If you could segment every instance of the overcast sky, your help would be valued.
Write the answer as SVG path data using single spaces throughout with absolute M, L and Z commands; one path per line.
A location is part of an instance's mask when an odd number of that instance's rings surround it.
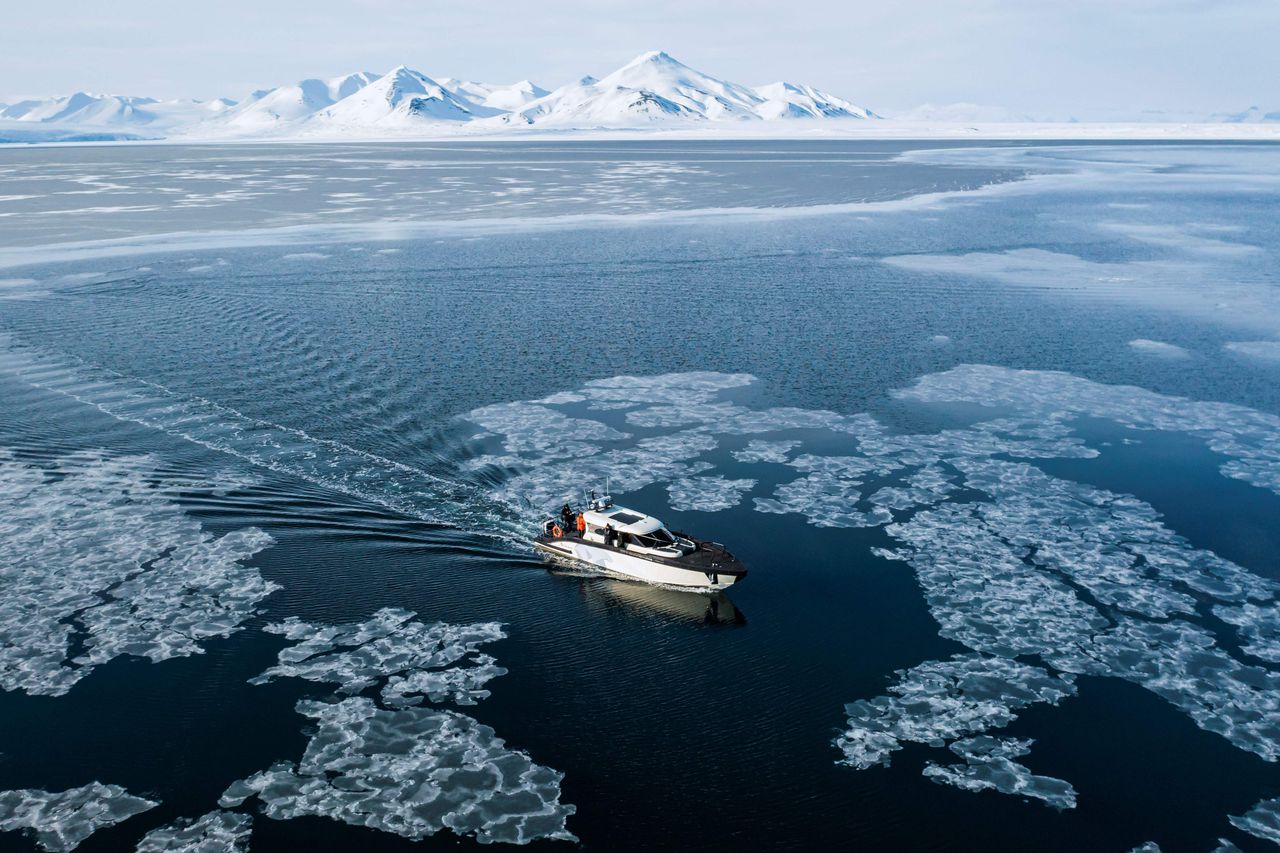
M 965 101 L 1061 115 L 1148 109 L 1237 110 L 1253 104 L 1280 110 L 1280 0 L 898 0 L 889 3 L 858 0 L 702 0 L 482 2 L 418 0 L 221 0 L 210 4 L 167 0 L 63 0 L 54 4 L 16 0 L 7 4 L 0 30 L 0 101 L 78 90 L 171 97 L 239 97 L 255 89 L 358 70 L 384 71 L 402 62 L 427 74 L 499 82 L 528 78 L 549 89 L 588 73 L 601 76 L 645 50 L 664 49 L 683 62 L 715 76 L 753 85 L 781 79 L 810 84 L 888 114 L 917 104 Z

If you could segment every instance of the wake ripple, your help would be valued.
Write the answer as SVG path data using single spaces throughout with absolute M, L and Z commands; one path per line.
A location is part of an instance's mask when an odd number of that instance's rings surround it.
M 318 438 L 296 428 L 256 419 L 205 398 L 184 396 L 162 386 L 89 364 L 75 357 L 29 347 L 10 335 L 0 335 L 0 370 L 37 388 L 54 392 L 93 407 L 114 418 L 152 428 L 265 468 L 431 523 L 524 546 L 529 538 L 528 522 L 512 505 L 492 499 L 481 487 L 386 458 L 331 439 Z

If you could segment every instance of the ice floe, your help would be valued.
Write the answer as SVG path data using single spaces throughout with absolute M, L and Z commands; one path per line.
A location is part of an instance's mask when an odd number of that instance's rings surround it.
M 1138 352 L 1169 359 L 1187 359 L 1191 354 L 1182 347 L 1165 342 L 1147 339 L 1134 339 L 1128 342 L 1128 346 Z
M 1280 340 L 1262 340 L 1260 341 L 1248 341 L 1228 342 L 1223 347 L 1230 352 L 1263 361 L 1280 362 Z
M 793 513 L 802 515 L 808 523 L 821 527 L 872 527 L 882 525 L 892 520 L 892 514 L 881 506 L 865 511 L 855 509 L 861 497 L 860 481 L 841 479 L 825 473 L 815 473 L 803 478 L 776 487 L 773 498 L 755 498 L 755 507 L 758 512 L 784 514 Z
M 787 462 L 788 454 L 800 445 L 799 441 L 790 440 L 776 441 L 754 439 L 749 441 L 743 450 L 733 452 L 732 455 L 737 461 L 747 463 L 762 462 L 783 463 Z
M 1208 631 L 1183 618 L 1195 614 L 1193 593 L 1229 602 L 1271 598 L 1274 584 L 1208 552 L 1196 550 L 1161 524 L 1152 508 L 1136 499 L 1053 478 L 1028 464 L 986 459 L 952 461 L 965 474 L 967 487 L 988 493 L 994 500 L 939 506 L 887 527 L 885 532 L 905 546 L 896 555 L 912 564 L 943 635 L 980 651 L 1003 656 L 1036 655 L 1059 671 L 1121 678 L 1140 684 L 1175 705 L 1201 726 L 1268 760 L 1280 759 L 1280 676 L 1239 662 L 1218 647 Z
M 1237 606 L 1218 605 L 1213 608 L 1213 613 L 1225 622 L 1236 627 L 1242 642 L 1242 650 L 1260 659 L 1273 663 L 1280 663 L 1280 605 L 1272 602 L 1264 606 L 1247 603 Z
M 956 488 L 953 478 L 949 477 L 936 465 L 930 465 L 918 469 L 906 477 L 902 486 L 885 486 L 870 496 L 869 500 L 872 504 L 893 510 L 907 510 L 918 506 L 931 505 L 944 498 Z
M 1231 816 L 1230 821 L 1234 826 L 1259 838 L 1280 844 L 1280 797 L 1259 802 L 1254 806 L 1243 816 Z
M 968 653 L 942 661 L 927 662 L 897 673 L 897 680 L 886 695 L 870 700 L 858 700 L 846 706 L 850 726 L 835 742 L 844 755 L 842 762 L 859 769 L 889 763 L 890 752 L 902 749 L 905 742 L 943 746 L 947 741 L 967 737 L 1009 725 L 1023 708 L 1039 703 L 1055 704 L 1077 692 L 1072 675 L 1055 675 L 1046 669 L 1004 658 Z
M 879 556 L 906 561 L 914 571 L 942 635 L 980 653 L 969 664 L 984 671 L 1006 666 L 1027 668 L 986 680 L 995 697 L 976 703 L 952 697 L 952 688 L 935 688 L 978 719 L 971 724 L 944 702 L 937 708 L 896 695 L 850 706 L 850 728 L 838 741 L 849 765 L 869 767 L 909 740 L 941 746 L 1003 725 L 1031 701 L 1055 703 L 1075 692 L 1071 679 L 1080 674 L 1128 680 L 1164 698 L 1202 727 L 1267 760 L 1280 760 L 1280 675 L 1232 656 L 1203 622 L 1210 610 L 1237 629 L 1246 653 L 1276 663 L 1275 583 L 1191 543 L 1165 526 L 1155 508 L 1134 497 L 1050 476 L 1035 461 L 1099 456 L 1078 432 L 1076 421 L 1097 417 L 1131 429 L 1185 432 L 1225 457 L 1222 474 L 1280 493 L 1280 417 L 1233 404 L 1195 401 L 1131 387 L 1105 385 L 1065 373 L 965 365 L 923 378 L 894 396 L 910 402 L 987 405 L 992 416 L 966 427 L 919 434 L 895 433 L 869 415 L 783 407 L 755 408 L 728 398 L 726 393 L 751 383 L 750 376 L 704 374 L 604 380 L 511 408 L 500 423 L 481 410 L 469 418 L 489 430 L 520 463 L 493 491 L 501 500 L 547 506 L 577 495 L 582 485 L 612 476 L 615 495 L 655 484 L 666 486 L 673 506 L 688 509 L 690 484 L 726 484 L 705 456 L 729 435 L 753 438 L 732 456 L 738 463 L 781 462 L 800 473 L 752 502 L 759 512 L 792 514 L 820 527 L 883 527 L 894 547 L 876 549 Z M 938 779 L 1010 792 L 1032 790 L 1051 804 L 1065 808 L 1072 794 L 1066 782 L 1041 779 L 1014 761 L 1020 743 L 976 741 L 956 748 L 964 764 L 933 764 Z M 910 694 L 915 679 L 976 680 L 977 674 L 955 671 L 963 659 L 922 664 L 898 688 Z M 772 435 L 790 430 L 818 431 L 834 452 L 794 454 L 801 441 Z M 616 415 L 590 415 L 596 404 L 624 407 L 625 436 Z M 592 446 L 577 458 L 560 452 L 573 439 Z M 1134 349 L 1172 355 L 1165 345 L 1139 339 Z M 738 494 L 715 505 L 733 506 Z
M 0 832 L 27 830 L 41 849 L 55 852 L 72 850 L 100 828 L 114 825 L 156 806 L 157 802 L 132 795 L 120 786 L 93 782 L 80 787 L 58 792 L 29 789 L 0 791 Z
M 1070 809 L 1076 806 L 1076 791 L 1068 782 L 1052 777 L 1036 775 L 1014 759 L 1027 755 L 1032 741 L 1028 739 L 998 738 L 987 735 L 980 735 L 956 741 L 949 748 L 964 760 L 964 764 L 939 764 L 931 762 L 926 765 L 922 775 L 935 781 L 970 791 L 995 790 L 1003 793 L 1039 799 L 1057 809 Z
M 471 421 L 494 433 L 505 437 L 503 447 L 507 453 L 515 455 L 528 452 L 535 453 L 542 457 L 569 457 L 592 453 L 599 449 L 589 442 L 621 440 L 630 437 L 597 421 L 579 418 L 571 418 L 546 406 L 529 403 L 504 403 L 473 410 L 468 416 Z
M 1084 416 L 1107 419 L 1131 428 L 1184 432 L 1203 439 L 1210 449 L 1232 458 L 1222 466 L 1223 474 L 1280 493 L 1280 416 L 1229 403 L 1198 401 L 1158 393 L 1131 386 L 1107 385 L 1062 372 L 1019 370 L 971 363 L 923 377 L 910 387 L 895 393 L 897 397 L 925 402 L 969 403 L 1012 408 L 1024 414 L 1039 413 L 1045 417 Z
M 97 666 L 123 654 L 144 657 L 154 662 L 200 653 L 202 641 L 231 634 L 256 612 L 257 604 L 279 587 L 244 563 L 274 541 L 263 531 L 250 527 L 215 536 L 186 514 L 156 474 L 156 461 L 149 457 L 110 457 L 89 452 L 62 457 L 49 469 L 20 461 L 9 451 L 0 451 L 0 503 L 7 507 L 0 519 L 0 583 L 6 591 L 0 599 L 0 688 L 44 695 L 62 695 Z
M 194 820 L 182 819 L 148 832 L 136 846 L 135 853 L 245 853 L 249 848 L 249 841 L 252 829 L 252 818 L 248 815 L 220 810 L 214 810 Z
M 576 840 L 565 825 L 576 807 L 560 803 L 562 774 L 534 763 L 526 753 L 508 748 L 492 729 L 460 713 L 417 708 L 382 710 L 369 699 L 357 697 L 330 704 L 311 701 L 298 702 L 297 711 L 315 721 L 316 728 L 299 763 L 284 762 L 230 785 L 219 804 L 231 808 L 256 795 L 266 815 L 281 820 L 314 814 L 419 840 L 445 828 L 480 841 L 522 844 L 541 839 Z
M 676 510 L 719 511 L 738 505 L 741 501 L 743 494 L 755 487 L 756 481 L 752 479 L 728 479 L 718 476 L 705 476 L 680 479 L 672 482 L 667 487 L 671 507 Z
M 475 655 L 479 646 L 506 637 L 500 623 L 451 624 L 418 622 L 413 611 L 386 607 L 364 622 L 338 625 L 312 624 L 292 617 L 280 623 L 269 624 L 263 629 L 296 642 L 280 651 L 278 663 L 249 681 L 260 685 L 280 677 L 292 677 L 338 685 L 339 692 L 355 694 L 389 677 L 382 691 L 384 702 L 395 707 L 419 703 L 424 696 L 436 702 L 448 699 L 459 704 L 472 704 L 490 694 L 482 686 L 493 678 L 507 673 L 489 655 Z M 436 672 L 459 662 L 473 654 L 473 665 Z

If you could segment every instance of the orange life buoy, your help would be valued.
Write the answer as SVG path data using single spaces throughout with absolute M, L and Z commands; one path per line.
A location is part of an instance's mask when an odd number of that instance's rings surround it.
M 551 532 L 553 536 L 557 538 L 561 537 L 563 532 L 561 528 L 558 524 L 553 524 Z

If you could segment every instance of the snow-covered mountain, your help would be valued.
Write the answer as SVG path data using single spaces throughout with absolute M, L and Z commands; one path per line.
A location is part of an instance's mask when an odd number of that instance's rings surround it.
M 294 128 L 303 135 L 360 135 L 418 129 L 441 123 L 460 123 L 498 114 L 496 110 L 479 105 L 454 94 L 430 78 L 405 66 L 399 66 L 349 96 L 295 123 Z
M 89 129 L 168 128 L 195 123 L 223 113 L 235 103 L 224 99 L 205 102 L 190 100 L 165 101 L 144 97 L 93 94 L 78 92 L 68 96 L 20 101 L 0 109 L 0 120 L 56 125 L 66 127 Z
M 1248 123 L 1280 121 L 1280 111 L 1274 111 L 1268 112 L 1255 105 L 1237 113 L 1218 113 L 1211 116 L 1209 120 L 1227 123 Z
M 696 70 L 661 51 L 649 51 L 600 79 L 589 75 L 549 92 L 526 79 L 512 84 L 493 84 L 452 77 L 432 77 L 402 65 L 383 75 L 359 72 L 255 91 L 242 99 L 172 100 L 81 92 L 0 105 L 0 142 L 66 139 L 357 138 L 474 135 L 545 129 L 549 131 L 640 128 L 740 128 L 744 136 L 783 133 L 780 122 L 804 135 L 839 121 L 846 127 L 883 118 L 865 107 L 807 85 L 782 81 L 759 86 L 742 85 Z M 930 131 L 928 125 L 972 131 L 976 126 L 1074 122 L 1118 124 L 1247 124 L 1280 122 L 1280 112 L 1256 107 L 1206 116 L 1186 110 L 1087 111 L 1083 116 L 1049 116 L 972 103 L 928 104 L 889 116 L 892 122 L 877 125 L 882 133 Z
M 427 134 L 458 131 L 480 133 L 534 126 L 555 129 L 665 125 L 684 126 L 797 119 L 824 120 L 878 118 L 867 109 L 809 86 L 781 82 L 755 88 L 721 79 L 689 67 L 662 51 L 649 51 L 600 79 L 589 76 L 550 92 L 527 80 L 503 86 L 448 77 L 433 78 L 402 65 L 383 75 L 363 71 L 329 79 L 312 78 L 276 88 L 260 90 L 237 102 L 231 100 L 162 102 L 149 98 L 81 94 L 23 102 L 0 108 L 0 119 L 72 128 L 138 129 L 151 136 L 214 137 L 330 137 Z
M 657 122 L 744 121 L 790 117 L 866 117 L 866 111 L 806 87 L 775 84 L 758 90 L 723 80 L 690 68 L 662 51 L 647 52 L 603 79 L 586 78 L 550 93 L 504 118 L 507 123 L 550 126 L 622 126 Z M 815 104 L 801 104 L 812 95 Z
M 547 95 L 548 91 L 527 80 L 508 85 L 494 85 L 445 77 L 439 79 L 438 83 L 456 97 L 486 107 L 503 112 L 513 111 L 521 108 L 532 101 Z
M 307 79 L 288 86 L 255 92 L 243 102 L 227 112 L 221 124 L 226 127 L 250 130 L 265 129 L 307 118 L 316 112 L 353 95 L 380 76 L 369 72 L 358 72 L 327 80 Z
M 764 99 L 764 103 L 758 106 L 756 112 L 766 119 L 783 118 L 852 118 L 863 119 L 879 117 L 867 109 L 809 86 L 780 82 L 757 87 L 754 91 Z
M 872 118 L 874 114 L 862 107 L 807 86 L 780 83 L 754 88 L 720 79 L 691 68 L 660 50 L 643 54 L 600 80 L 588 76 L 534 101 L 502 118 L 502 123 L 562 127 L 624 126 L 658 123 L 700 123 L 706 121 L 750 121 L 792 118 Z

